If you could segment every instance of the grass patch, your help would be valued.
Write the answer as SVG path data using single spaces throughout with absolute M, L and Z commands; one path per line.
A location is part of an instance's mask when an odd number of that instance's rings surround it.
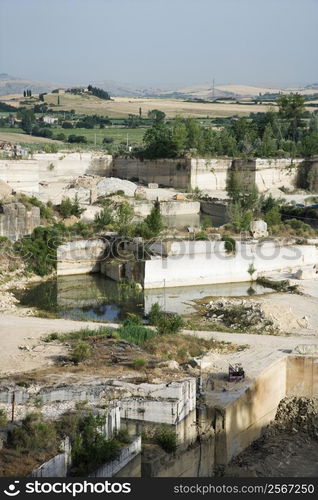
M 139 346 L 143 346 L 147 341 L 157 336 L 157 332 L 151 329 L 137 324 L 129 320 L 128 319 L 122 327 L 117 330 L 117 332 L 121 338 L 127 341 L 135 344 Z
M 169 335 L 158 336 L 146 342 L 144 348 L 147 352 L 163 360 L 175 360 L 181 363 L 185 362 L 194 357 L 197 357 L 210 351 L 219 352 L 234 352 L 237 350 L 237 346 L 227 342 L 217 341 L 212 339 L 208 340 L 202 339 L 191 335 L 181 334 L 173 334 Z

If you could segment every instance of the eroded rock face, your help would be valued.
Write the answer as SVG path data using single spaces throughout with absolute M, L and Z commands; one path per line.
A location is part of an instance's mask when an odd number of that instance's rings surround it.
M 29 210 L 21 203 L 9 203 L 0 205 L 0 236 L 4 236 L 13 241 L 15 241 L 24 236 L 32 233 L 35 228 L 40 225 L 40 209 L 37 207 L 33 207 Z

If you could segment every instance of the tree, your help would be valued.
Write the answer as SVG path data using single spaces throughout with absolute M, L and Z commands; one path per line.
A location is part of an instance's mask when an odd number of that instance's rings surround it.
M 300 149 L 301 154 L 306 158 L 313 156 L 318 154 L 318 132 L 314 132 L 310 134 L 305 136 L 304 136 L 301 142 Z
M 305 110 L 305 100 L 303 96 L 298 93 L 293 94 L 285 95 L 280 95 L 277 99 L 277 104 L 279 108 L 279 114 L 281 118 L 289 122 L 288 133 L 288 137 L 289 137 L 296 141 L 298 137 L 298 130 L 302 123 L 302 118 L 304 114 Z
M 181 156 L 183 155 L 186 148 L 188 139 L 187 128 L 185 124 L 183 119 L 179 117 L 177 117 L 174 121 L 173 125 L 172 134 L 172 141 L 175 147 L 176 153 L 177 156 Z
M 265 128 L 262 138 L 261 147 L 261 152 L 262 156 L 266 156 L 266 157 L 270 156 L 274 154 L 276 150 L 276 145 L 273 133 L 272 127 L 270 123 L 268 123 Z
M 125 236 L 129 235 L 133 229 L 131 223 L 134 217 L 134 211 L 131 205 L 127 202 L 122 202 L 119 206 L 116 211 L 114 218 L 115 227 L 119 232 L 121 234 Z
M 32 110 L 23 109 L 18 112 L 18 116 L 21 120 L 21 127 L 26 133 L 30 134 L 32 131 L 33 125 L 35 121 L 35 115 L 33 110 Z
M 100 212 L 95 215 L 94 222 L 95 227 L 99 230 L 105 229 L 105 228 L 110 225 L 114 223 L 113 209 L 109 206 L 107 205 L 103 207 L 103 208 Z
M 164 122 L 166 116 L 164 112 L 160 111 L 161 110 L 153 109 L 155 110 L 150 110 L 148 113 L 148 118 L 152 119 L 154 124 L 160 124 Z
M 147 130 L 144 136 L 143 140 L 145 145 L 145 149 L 144 154 L 146 158 L 154 159 L 159 158 L 172 158 L 177 156 L 177 152 L 176 147 L 173 141 L 172 132 L 170 128 L 164 123 L 160 123 L 152 126 L 151 128 Z
M 159 203 L 155 203 L 154 207 L 152 209 L 150 214 L 145 218 L 144 222 L 148 227 L 152 237 L 158 236 L 164 227 L 160 210 L 160 205 Z

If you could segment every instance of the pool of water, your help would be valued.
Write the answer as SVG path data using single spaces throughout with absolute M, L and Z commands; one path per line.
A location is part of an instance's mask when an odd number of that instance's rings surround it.
M 212 296 L 228 297 L 264 294 L 273 290 L 254 284 L 252 289 L 249 282 L 225 284 L 183 287 L 148 290 L 136 290 L 125 284 L 121 284 L 106 278 L 98 274 L 92 275 L 81 275 L 60 277 L 39 284 L 33 285 L 23 292 L 16 293 L 22 305 L 30 307 L 36 307 L 44 311 L 57 314 L 58 316 L 73 319 L 90 319 L 115 322 L 124 320 L 129 312 L 142 316 L 147 315 L 153 303 L 158 302 L 164 310 L 184 314 L 194 312 L 194 300 Z

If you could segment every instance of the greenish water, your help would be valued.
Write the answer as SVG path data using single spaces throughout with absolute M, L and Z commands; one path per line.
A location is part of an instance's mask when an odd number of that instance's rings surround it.
M 148 313 L 153 303 L 158 302 L 165 310 L 184 314 L 193 312 L 193 300 L 200 299 L 210 296 L 230 297 L 264 294 L 272 291 L 254 283 L 251 291 L 250 282 L 172 288 L 148 290 L 136 290 L 128 285 L 123 285 L 97 274 L 92 275 L 78 275 L 61 277 L 38 284 L 33 285 L 23 292 L 15 293 L 22 305 L 37 308 L 64 318 L 94 320 L 116 322 L 122 321 L 126 318 L 128 313 L 133 313 L 142 317 Z

